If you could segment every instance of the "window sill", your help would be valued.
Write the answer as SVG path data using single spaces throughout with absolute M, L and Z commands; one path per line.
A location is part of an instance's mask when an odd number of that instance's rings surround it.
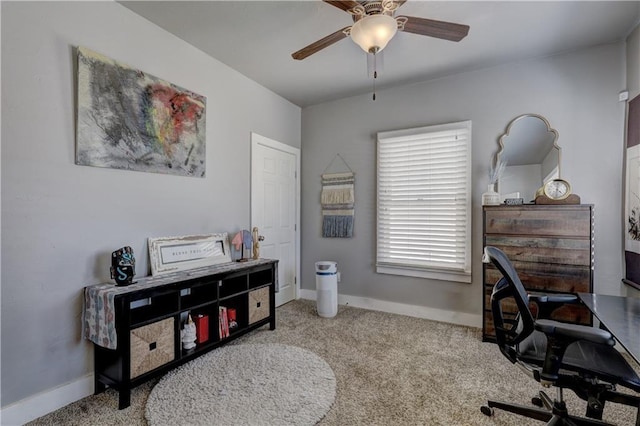
M 404 276 L 433 279 L 436 280 L 471 283 L 471 274 L 469 273 L 437 270 L 413 269 L 405 267 L 381 266 L 376 266 L 376 273 Z

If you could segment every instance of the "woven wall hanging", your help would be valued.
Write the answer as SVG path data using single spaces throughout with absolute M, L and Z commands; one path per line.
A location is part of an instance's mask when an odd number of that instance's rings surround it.
M 325 171 L 332 165 L 336 158 L 340 158 L 345 165 L 350 170 L 347 172 L 333 173 L 324 173 L 321 175 L 322 181 L 322 187 L 321 200 L 323 223 L 322 230 L 322 237 L 349 238 L 353 237 L 354 221 L 354 205 L 355 201 L 354 194 L 355 175 L 348 165 L 338 153 L 329 165 Z

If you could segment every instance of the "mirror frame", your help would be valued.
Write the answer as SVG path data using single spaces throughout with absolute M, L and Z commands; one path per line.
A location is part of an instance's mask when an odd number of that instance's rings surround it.
M 540 114 L 528 113 L 526 114 L 521 114 L 510 121 L 504 133 L 498 138 L 499 149 L 495 156 L 494 162 L 494 166 L 498 164 L 505 148 L 504 145 L 504 139 L 509 136 L 513 126 L 523 119 L 531 117 L 539 119 L 546 125 L 547 131 L 554 134 L 553 147 L 558 150 L 558 176 L 560 179 L 562 175 L 561 170 L 561 159 L 562 149 L 557 143 L 560 134 L 554 129 L 551 126 L 548 120 Z M 498 180 L 498 189 L 500 186 L 500 180 Z

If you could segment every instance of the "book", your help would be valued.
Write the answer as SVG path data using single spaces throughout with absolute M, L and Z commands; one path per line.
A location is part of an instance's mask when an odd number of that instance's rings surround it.
M 206 342 L 209 338 L 209 331 L 208 316 L 203 314 L 198 314 L 195 319 L 196 329 L 196 342 L 199 344 Z
M 227 308 L 224 306 L 220 306 L 219 309 L 219 328 L 220 338 L 222 339 L 228 337 L 229 337 L 229 330 L 227 316 Z

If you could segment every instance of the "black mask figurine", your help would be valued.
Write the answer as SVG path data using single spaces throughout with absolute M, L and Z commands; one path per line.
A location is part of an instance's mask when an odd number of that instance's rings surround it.
M 113 252 L 111 261 L 112 265 L 110 269 L 112 279 L 115 279 L 117 286 L 126 286 L 135 283 L 132 281 L 135 274 L 135 259 L 131 247 L 125 246 L 116 251 Z

